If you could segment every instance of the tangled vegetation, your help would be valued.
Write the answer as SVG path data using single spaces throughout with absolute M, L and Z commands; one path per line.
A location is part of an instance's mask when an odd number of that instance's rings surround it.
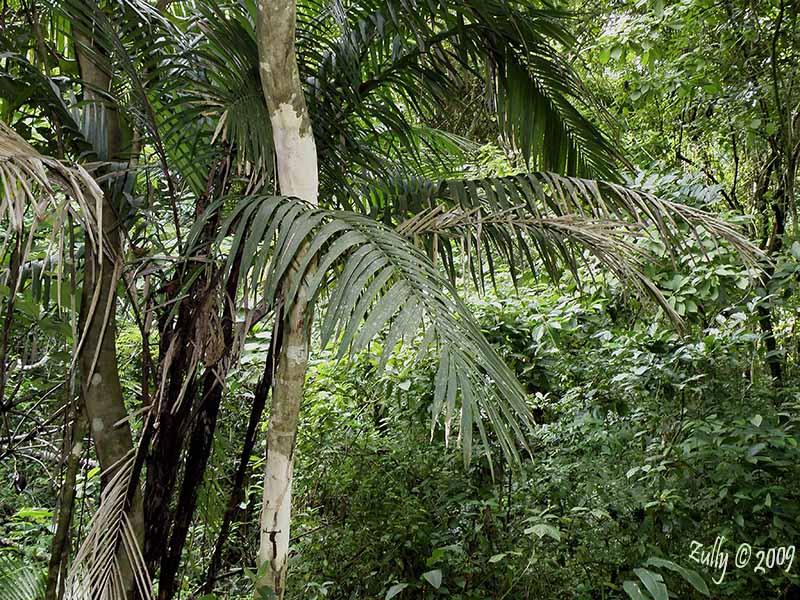
M 426 599 L 501 600 L 725 598 L 800 599 L 800 349 L 800 246 L 795 185 L 800 154 L 800 7 L 786 0 L 655 0 L 629 1 L 437 0 L 6 0 L 0 14 L 0 600 Z

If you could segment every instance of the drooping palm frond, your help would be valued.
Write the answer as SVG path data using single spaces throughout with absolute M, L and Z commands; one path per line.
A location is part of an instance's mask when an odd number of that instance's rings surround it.
M 254 196 L 241 199 L 222 225 L 218 241 L 230 258 L 241 252 L 240 276 L 246 295 L 273 308 L 279 301 L 279 291 L 287 277 L 292 277 L 282 303 L 292 304 L 303 285 L 311 307 L 325 290 L 330 291 L 320 330 L 322 344 L 336 338 L 340 357 L 363 350 L 372 339 L 381 338 L 384 348 L 383 364 L 399 342 L 412 339 L 420 332 L 424 332 L 420 355 L 434 350 L 438 355 L 431 423 L 433 427 L 442 417 L 448 441 L 454 428 L 458 431 L 466 461 L 471 456 L 473 429 L 475 425 L 489 451 L 485 422 L 489 422 L 508 460 L 519 460 L 518 447 L 527 448 L 525 432 L 533 428 L 533 419 L 519 382 L 481 334 L 481 330 L 449 281 L 442 277 L 427 256 L 411 242 L 372 219 L 351 212 L 324 210 L 287 197 Z M 199 222 L 191 234 L 195 240 L 204 224 Z M 230 259 L 225 270 L 236 268 Z
M 48 223 L 51 249 L 63 248 L 68 214 L 85 228 L 92 243 L 98 248 L 102 248 L 102 240 L 98 233 L 102 228 L 102 192 L 93 178 L 79 165 L 65 163 L 40 154 L 7 125 L 0 123 L 0 185 L 3 193 L 0 202 L 0 218 L 8 223 L 7 233 L 13 231 L 19 236 L 27 238 L 23 253 L 19 258 L 19 262 L 24 262 L 38 228 L 44 223 Z M 9 242 L 6 237 L 2 245 Z
M 455 278 L 456 263 L 453 256 L 458 248 L 467 258 L 477 284 L 483 281 L 483 261 L 471 259 L 485 258 L 492 277 L 494 261 L 499 259 L 510 267 L 513 279 L 520 264 L 536 270 L 536 256 L 551 276 L 556 277 L 565 266 L 578 276 L 577 267 L 582 249 L 589 249 L 603 265 L 655 298 L 671 315 L 670 310 L 651 283 L 642 278 L 638 268 L 646 258 L 630 242 L 643 236 L 659 239 L 673 258 L 687 241 L 687 235 L 699 237 L 703 229 L 714 239 L 730 244 L 749 266 L 755 266 L 762 253 L 733 227 L 715 215 L 613 183 L 562 176 L 551 173 L 527 173 L 512 176 L 477 180 L 451 180 L 435 182 L 423 179 L 398 178 L 363 187 L 359 201 L 365 204 L 364 210 L 384 223 L 421 237 L 431 256 L 439 255 L 451 279 Z M 446 225 L 447 231 L 436 230 Z
M 423 116 L 458 96 L 465 78 L 487 79 L 487 99 L 495 101 L 500 128 L 533 168 L 572 174 L 611 177 L 622 158 L 603 133 L 576 108 L 587 96 L 573 70 L 560 53 L 573 43 L 566 29 L 567 14 L 536 8 L 529 4 L 504 0 L 469 2 L 447 0 L 423 1 L 408 0 L 340 1 L 323 5 L 312 0 L 299 6 L 298 52 L 309 78 L 309 105 L 315 123 L 321 124 L 317 139 L 321 153 L 374 146 L 367 137 L 380 138 L 381 131 L 391 131 L 402 145 L 411 146 L 414 142 L 406 135 L 413 125 L 407 115 Z M 370 166 L 354 155 L 354 164 Z
M 483 256 L 488 255 L 488 264 L 493 278 L 496 259 L 491 259 L 494 252 L 501 252 L 504 264 L 515 265 L 515 255 L 527 260 L 535 268 L 533 256 L 538 256 L 550 274 L 557 274 L 562 265 L 569 269 L 580 283 L 579 263 L 583 263 L 582 252 L 587 251 L 606 270 L 611 272 L 632 291 L 655 300 L 674 324 L 681 327 L 682 320 L 661 292 L 645 274 L 645 266 L 649 256 L 633 242 L 648 233 L 644 228 L 620 221 L 600 220 L 573 215 L 542 217 L 521 216 L 512 210 L 486 214 L 477 208 L 469 212 L 459 208 L 446 210 L 441 206 L 421 212 L 399 226 L 398 233 L 414 239 L 435 237 L 438 247 L 458 240 L 461 254 L 466 263 L 464 270 L 469 271 L 477 288 L 485 292 Z M 452 252 L 444 263 L 451 271 L 455 268 Z
M 3 552 L 0 556 L 0 600 L 39 600 L 44 597 L 46 574 L 44 570 L 33 567 L 11 553 Z
M 89 529 L 68 571 L 65 600 L 126 600 L 130 597 L 121 583 L 129 578 L 123 575 L 127 572 L 132 573 L 136 591 L 142 600 L 150 600 L 152 596 L 152 583 L 142 555 L 140 546 L 128 516 L 127 504 L 130 484 L 135 462 L 135 453 L 132 449 L 112 470 L 113 476 L 103 490 L 99 508 L 90 522 Z

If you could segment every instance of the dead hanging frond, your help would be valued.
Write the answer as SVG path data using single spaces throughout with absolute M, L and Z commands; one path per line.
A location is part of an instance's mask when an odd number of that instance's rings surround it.
M 396 229 L 399 234 L 412 239 L 435 235 L 444 240 L 455 238 L 461 241 L 461 248 L 467 271 L 471 272 L 478 286 L 483 279 L 475 271 L 483 268 L 481 254 L 487 239 L 491 241 L 503 239 L 512 255 L 522 255 L 534 246 L 543 261 L 552 261 L 554 270 L 558 262 L 575 273 L 580 262 L 586 262 L 585 250 L 604 268 L 611 272 L 633 291 L 652 298 L 665 312 L 669 319 L 677 326 L 681 327 L 682 319 L 661 292 L 649 279 L 645 272 L 648 256 L 634 241 L 649 235 L 642 223 L 571 215 L 537 217 L 520 211 L 521 206 L 487 213 L 480 207 L 465 210 L 458 207 L 447 209 L 442 204 L 421 212 L 400 224 Z
M 111 261 L 105 260 L 109 246 L 103 242 L 103 216 L 104 194 L 95 180 L 82 166 L 42 155 L 6 124 L 0 122 L 0 184 L 2 191 L 0 202 L 0 218 L 5 236 L 0 242 L 0 255 L 5 255 L 9 243 L 16 244 L 14 261 L 17 265 L 27 263 L 36 236 L 44 237 L 48 241 L 44 252 L 48 262 L 56 266 L 57 303 L 61 308 L 62 298 L 61 290 L 71 244 L 70 240 L 72 224 L 75 223 L 86 232 L 86 242 L 98 258 L 98 267 L 101 272 L 103 268 L 120 269 L 117 256 Z M 96 287 L 87 315 L 111 305 L 100 297 L 100 288 Z M 88 325 L 73 342 L 73 362 L 69 369 L 73 370 L 88 330 Z M 21 282 L 21 278 L 12 276 L 9 280 L 14 295 Z M 78 322 L 74 304 L 69 307 L 74 325 Z
M 44 231 L 49 238 L 47 254 L 59 267 L 57 275 L 60 283 L 67 253 L 70 220 L 77 223 L 87 232 L 87 243 L 91 244 L 102 268 L 106 248 L 102 240 L 103 192 L 92 177 L 82 167 L 41 155 L 10 128 L 0 122 L 0 183 L 3 193 L 0 203 L 0 219 L 5 225 L 6 238 L 2 243 L 7 245 L 10 233 L 18 240 L 26 240 L 17 259 L 21 263 L 27 261 L 35 238 Z M 114 474 L 103 491 L 100 506 L 91 523 L 89 533 L 78 551 L 67 576 L 65 597 L 69 600 L 125 600 L 128 596 L 122 584 L 124 573 L 132 571 L 140 599 L 150 600 L 152 586 L 128 514 L 127 500 L 133 472 L 134 456 L 133 451 L 110 471 Z M 105 307 L 94 294 L 91 311 Z
M 68 220 L 70 216 L 87 231 L 89 242 L 94 245 L 98 255 L 102 257 L 102 214 L 103 192 L 85 169 L 80 166 L 41 155 L 6 124 L 0 122 L 0 184 L 2 191 L 0 202 L 0 220 L 6 224 L 5 237 L 0 244 L 0 253 L 4 253 L 11 233 L 26 241 L 18 258 L 21 263 L 26 263 L 35 235 L 46 226 L 49 241 L 46 255 L 58 266 L 59 286 L 63 272 L 64 258 L 61 254 L 67 246 L 64 239 L 68 234 Z
M 129 579 L 128 575 L 132 573 L 136 591 L 142 600 L 152 600 L 152 585 L 135 532 L 128 516 L 129 489 L 135 466 L 135 453 L 132 449 L 112 470 L 113 475 L 103 491 L 99 508 L 92 519 L 87 536 L 81 545 L 71 565 L 66 582 L 66 600 L 127 600 L 129 591 L 124 588 L 123 582 Z

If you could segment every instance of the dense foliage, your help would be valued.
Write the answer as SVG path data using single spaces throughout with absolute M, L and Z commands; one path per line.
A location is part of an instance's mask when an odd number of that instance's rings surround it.
M 800 127 L 798 5 L 787 0 L 536 2 L 525 0 L 307 0 L 296 3 L 299 71 L 319 156 L 319 203 L 280 196 L 269 102 L 262 97 L 263 41 L 256 22 L 263 7 L 251 2 L 29 0 L 5 2 L 0 10 L 0 310 L 0 600 L 98 598 L 101 583 L 113 599 L 158 593 L 158 600 L 275 597 L 257 587 L 265 566 L 257 564 L 271 410 L 293 308 L 309 297 L 310 350 L 296 434 L 287 599 L 537 599 L 800 598 L 800 394 L 800 243 L 796 214 Z M 121 439 L 106 440 L 95 413 L 109 401 Z M 749 562 L 738 565 L 742 543 L 753 547 Z M 89 383 L 119 381 L 98 395 Z M 125 576 L 136 581 L 139 592 L 122 591 Z

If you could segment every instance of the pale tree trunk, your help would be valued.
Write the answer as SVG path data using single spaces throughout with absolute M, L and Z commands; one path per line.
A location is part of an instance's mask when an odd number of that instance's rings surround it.
M 122 261 L 122 238 L 117 213 L 120 198 L 113 183 L 106 186 L 102 207 L 103 239 L 104 243 L 102 260 L 92 247 L 87 237 L 84 275 L 78 333 L 84 337 L 78 354 L 78 364 L 81 376 L 81 396 L 101 468 L 101 481 L 104 485 L 113 477 L 115 468 L 133 450 L 133 440 L 121 386 L 116 353 L 116 325 L 117 287 L 121 279 Z M 121 162 L 125 158 L 119 114 L 107 99 L 95 90 L 110 90 L 110 75 L 99 66 L 92 53 L 92 41 L 81 35 L 77 35 L 76 53 L 84 86 L 84 95 L 94 110 L 103 111 L 105 128 L 101 160 Z M 142 546 L 144 528 L 142 496 L 139 491 L 134 495 L 128 515 L 137 542 Z M 134 597 L 135 580 L 130 564 L 120 549 L 121 585 L 127 599 Z
M 284 315 L 283 336 L 274 385 L 267 441 L 267 449 L 260 531 L 259 563 L 261 575 L 257 584 L 256 596 L 260 598 L 268 589 L 280 600 L 285 593 L 290 531 L 293 465 L 299 413 L 303 392 L 309 349 L 311 322 L 305 306 L 306 297 L 298 297 L 296 302 Z M 262 86 L 269 111 L 277 160 L 278 180 L 281 194 L 291 196 L 316 204 L 318 192 L 318 173 L 316 149 L 295 56 L 295 34 L 296 8 L 294 0 L 259 0 L 257 31 Z

